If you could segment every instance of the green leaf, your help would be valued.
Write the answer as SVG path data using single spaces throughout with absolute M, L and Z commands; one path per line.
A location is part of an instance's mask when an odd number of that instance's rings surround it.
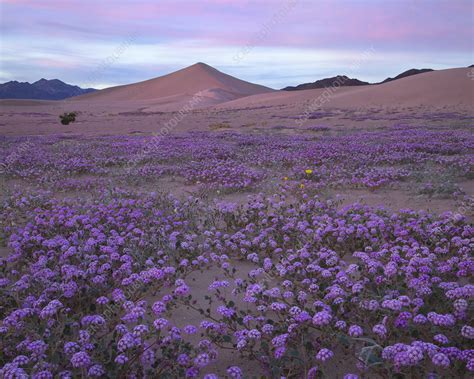
M 381 346 L 374 340 L 370 338 L 360 337 L 358 338 L 353 338 L 353 340 L 358 340 L 363 341 L 368 343 L 372 346 L 376 346 L 381 348 Z
M 295 349 L 291 349 L 290 351 L 289 349 L 289 355 L 293 357 L 298 357 L 300 356 L 299 351 Z

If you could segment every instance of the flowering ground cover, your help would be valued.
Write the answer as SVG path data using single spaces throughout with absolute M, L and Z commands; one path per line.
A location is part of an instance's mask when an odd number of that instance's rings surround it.
M 433 185 L 432 181 L 444 174 L 443 182 L 473 179 L 474 139 L 471 132 L 462 129 L 448 130 L 429 130 L 423 127 L 409 128 L 394 127 L 388 130 L 357 132 L 339 135 L 283 135 L 222 133 L 190 133 L 158 139 L 140 136 L 92 137 L 73 139 L 69 136 L 5 138 L 1 141 L 3 170 L 6 179 L 25 179 L 30 183 L 42 185 L 48 190 L 52 182 L 59 188 L 79 189 L 102 186 L 104 178 L 112 178 L 114 183 L 125 184 L 137 183 L 166 176 L 183 178 L 190 184 L 229 192 L 260 188 L 266 180 L 285 176 L 291 181 L 307 180 L 314 188 L 363 188 L 374 189 L 407 181 L 420 181 L 420 188 Z M 35 153 L 22 151 L 18 146 L 34 143 Z M 453 183 L 453 193 L 463 194 Z M 312 175 L 305 174 L 306 169 L 312 169 Z
M 139 377 L 270 378 L 466 378 L 474 372 L 473 276 L 474 272 L 474 236 L 465 189 L 460 184 L 473 180 L 474 138 L 469 130 L 419 127 L 363 131 L 335 135 L 318 126 L 304 135 L 239 134 L 228 132 L 179 134 L 153 141 L 143 136 L 2 138 L 1 143 L 2 178 L 5 184 L 1 203 L 0 330 L 0 376 L 7 378 Z M 392 210 L 355 204 L 344 206 L 326 197 L 328 191 L 360 189 L 375 191 L 404 185 L 417 196 L 445 196 L 465 206 L 441 215 L 409 210 Z M 162 186 L 165 179 L 188 187 L 191 193 L 184 195 Z M 35 150 L 21 148 L 27 143 L 35 145 Z

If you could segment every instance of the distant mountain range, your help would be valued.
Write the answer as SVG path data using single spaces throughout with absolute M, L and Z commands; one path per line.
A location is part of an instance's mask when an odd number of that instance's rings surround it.
M 96 91 L 96 89 L 91 88 L 83 89 L 77 86 L 68 84 L 56 79 L 48 80 L 43 78 L 33 83 L 12 81 L 0 84 L 0 99 L 28 99 L 51 100 L 60 100 Z
M 344 75 L 339 75 L 337 76 L 318 80 L 312 83 L 306 83 L 295 86 L 289 86 L 282 89 L 288 91 L 302 90 L 311 89 L 331 87 L 336 85 L 341 86 L 354 86 L 367 85 L 371 83 L 361 81 L 357 79 L 352 79 Z
M 384 83 L 400 79 L 406 77 L 423 73 L 428 72 L 435 71 L 432 69 L 410 69 L 398 75 L 393 78 L 389 77 L 380 83 Z
M 410 76 L 432 71 L 434 69 L 410 69 L 400 74 L 393 78 L 390 77 L 379 83 L 370 83 L 350 78 L 344 75 L 340 75 L 333 77 L 318 80 L 312 83 L 306 83 L 295 86 L 289 86 L 282 89 L 282 90 L 287 91 L 314 89 L 332 87 L 336 85 L 341 86 L 358 86 L 385 83 L 403 78 Z

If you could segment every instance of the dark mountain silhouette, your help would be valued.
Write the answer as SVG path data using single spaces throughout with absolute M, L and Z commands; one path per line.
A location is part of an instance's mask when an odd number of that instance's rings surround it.
M 400 74 L 393 78 L 390 77 L 379 83 L 370 83 L 350 78 L 344 75 L 340 75 L 333 77 L 318 80 L 312 83 L 306 83 L 295 86 L 289 86 L 282 89 L 286 91 L 303 90 L 321 88 L 340 86 L 356 86 L 367 85 L 380 84 L 389 82 L 411 76 L 423 73 L 434 71 L 433 69 L 410 69 Z
M 432 69 L 410 69 L 406 71 L 405 71 L 393 78 L 389 77 L 380 83 L 384 83 L 400 79 L 406 77 L 423 73 L 428 72 L 435 71 Z
M 289 86 L 282 89 L 282 90 L 289 91 L 302 90 L 322 88 L 338 86 L 356 86 L 367 85 L 370 83 L 347 77 L 346 75 L 336 75 L 338 76 L 318 80 L 312 83 L 306 83 L 295 86 Z
M 77 86 L 67 84 L 57 79 L 48 80 L 43 78 L 31 84 L 27 82 L 10 81 L 2 84 L 0 84 L 0 99 L 29 99 L 52 100 L 59 100 L 96 91 L 95 89 L 91 88 L 83 89 Z

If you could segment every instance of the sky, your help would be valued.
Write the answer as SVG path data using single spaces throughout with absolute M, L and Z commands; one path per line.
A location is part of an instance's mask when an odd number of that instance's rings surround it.
M 192 0 L 82 0 L 78 1 L 56 0 L 0 0 L 0 82 L 12 80 L 33 82 L 41 78 L 58 79 L 84 87 L 102 88 L 154 78 L 199 62 L 204 62 L 224 72 L 242 79 L 276 88 L 308 82 L 340 74 L 371 82 L 377 82 L 411 68 L 426 68 L 441 69 L 474 64 L 474 0 Z

